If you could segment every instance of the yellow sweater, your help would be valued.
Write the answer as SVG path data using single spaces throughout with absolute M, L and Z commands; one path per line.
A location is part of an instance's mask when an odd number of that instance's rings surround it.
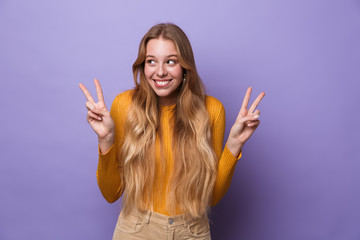
M 125 138 L 125 131 L 124 127 L 129 109 L 132 101 L 133 90 L 128 90 L 118 95 L 114 100 L 111 107 L 110 113 L 115 123 L 116 133 L 115 142 L 106 153 L 101 153 L 99 148 L 99 159 L 97 171 L 97 178 L 99 187 L 105 199 L 109 202 L 115 202 L 122 194 L 124 190 L 124 185 L 121 181 L 120 175 L 123 168 L 123 164 L 117 162 L 117 155 Z M 210 96 L 206 96 L 206 106 L 210 119 L 213 147 L 217 157 L 219 159 L 217 176 L 214 188 L 212 201 L 211 205 L 214 206 L 224 196 L 230 185 L 237 161 L 241 157 L 241 153 L 236 159 L 225 145 L 223 152 L 222 150 L 225 126 L 225 111 L 223 105 L 215 98 Z M 154 181 L 154 198 L 153 207 L 154 211 L 164 215 L 169 215 L 166 205 L 166 196 L 165 192 L 169 181 L 173 160 L 171 147 L 172 135 L 172 131 L 169 126 L 169 121 L 172 115 L 172 109 L 175 105 L 171 106 L 163 106 L 161 110 L 161 130 L 163 134 L 163 146 L 165 157 L 161 159 L 166 159 L 164 178 L 156 177 Z M 156 163 L 155 167 L 160 165 L 160 143 L 157 138 L 156 143 Z M 158 181 L 163 181 L 162 184 Z

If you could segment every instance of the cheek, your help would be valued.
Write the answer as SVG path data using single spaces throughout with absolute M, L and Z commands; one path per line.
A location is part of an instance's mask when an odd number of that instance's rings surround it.
M 172 75 L 178 79 L 182 80 L 183 76 L 183 72 L 181 68 L 176 68 L 178 69 L 173 69 L 172 74 Z
M 152 76 L 151 71 L 149 71 L 149 68 L 144 67 L 144 70 L 145 80 L 148 84 L 149 86 L 154 87 L 151 85 L 153 85 Z
M 148 67 L 145 66 L 144 68 L 144 72 L 146 79 L 149 79 L 151 75 L 151 74 Z

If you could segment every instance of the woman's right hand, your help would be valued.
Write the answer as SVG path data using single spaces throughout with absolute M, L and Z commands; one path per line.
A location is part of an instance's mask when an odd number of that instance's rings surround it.
M 91 95 L 87 89 L 84 85 L 80 83 L 79 86 L 84 94 L 87 100 L 88 100 L 85 105 L 88 111 L 87 116 L 87 120 L 95 132 L 98 136 L 100 142 L 114 143 L 115 133 L 115 125 L 113 120 L 106 106 L 104 101 L 103 94 L 99 81 L 96 79 L 94 79 L 97 94 L 98 102 L 96 103 Z

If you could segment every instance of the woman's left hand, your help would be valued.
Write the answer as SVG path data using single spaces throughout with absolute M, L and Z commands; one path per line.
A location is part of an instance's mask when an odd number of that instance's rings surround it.
M 262 99 L 266 94 L 262 91 L 252 104 L 249 109 L 247 109 L 252 89 L 253 88 L 249 87 L 244 97 L 240 111 L 236 120 L 230 131 L 228 139 L 226 144 L 231 153 L 236 157 L 239 155 L 242 150 L 242 148 L 245 143 L 251 136 L 259 125 L 260 123 L 259 117 L 260 111 L 256 109 L 258 105 Z

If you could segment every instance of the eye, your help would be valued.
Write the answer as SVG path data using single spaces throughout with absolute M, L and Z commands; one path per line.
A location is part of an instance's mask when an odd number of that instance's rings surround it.
M 173 65 L 177 63 L 177 61 L 173 59 L 171 59 L 167 61 L 168 64 Z
M 146 63 L 151 64 L 155 64 L 155 61 L 152 59 L 148 59 L 146 62 Z

